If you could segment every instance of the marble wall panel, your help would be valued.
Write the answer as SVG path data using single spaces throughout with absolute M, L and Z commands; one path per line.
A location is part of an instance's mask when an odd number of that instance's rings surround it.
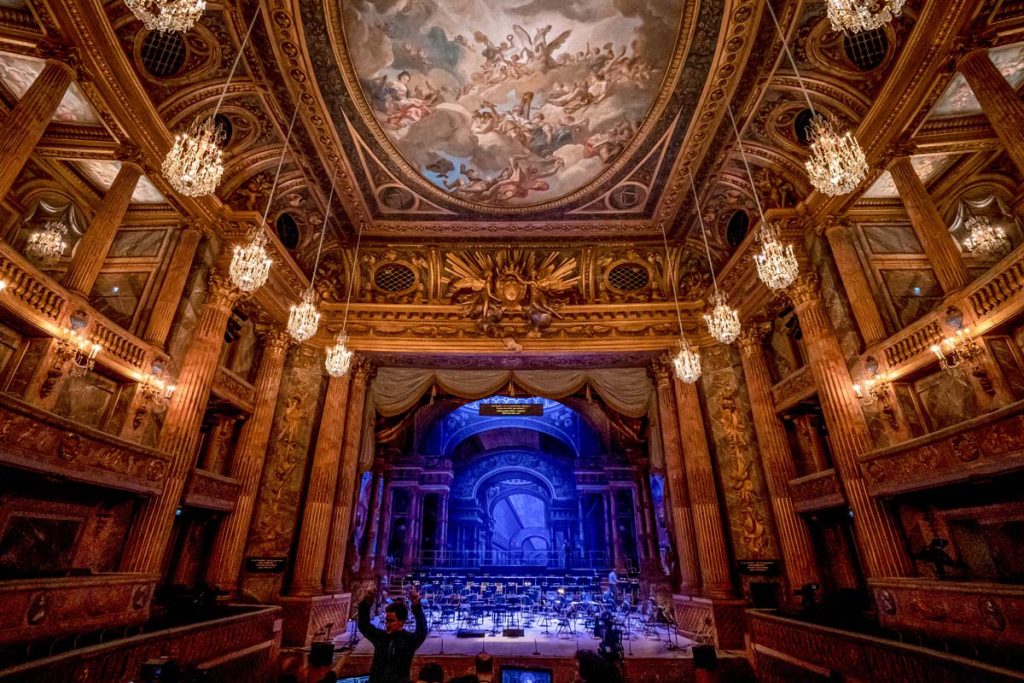
M 882 225 L 872 224 L 861 224 L 861 228 L 871 253 L 880 255 L 903 254 L 924 254 L 923 249 L 911 225 L 907 224 L 903 225 L 886 224 Z
M 914 383 L 914 389 L 917 394 L 921 408 L 930 431 L 936 431 L 982 415 L 986 410 L 979 400 L 965 371 L 958 370 L 954 371 L 938 371 Z
M 165 241 L 168 231 L 164 229 L 144 230 L 132 230 L 122 229 L 117 233 L 108 253 L 108 258 L 132 257 L 137 258 L 154 258 L 158 256 Z
M 888 295 L 899 319 L 900 326 L 904 327 L 930 313 L 943 300 L 943 292 L 931 269 L 893 269 L 880 271 Z
M 295 539 L 304 483 L 310 458 L 315 447 L 315 435 L 326 386 L 324 379 L 322 351 L 301 345 L 292 349 L 288 357 L 276 407 L 273 425 L 245 556 L 274 557 L 287 557 Z M 243 574 L 243 592 L 265 602 L 273 600 L 281 594 L 284 574 L 247 574 Z
M 844 354 L 851 366 L 856 363 L 862 347 L 861 339 L 855 323 L 846 294 L 825 239 L 809 230 L 806 245 L 810 258 L 811 266 L 820 277 L 821 292 L 826 309 Z
M 102 428 L 110 410 L 118 394 L 119 388 L 118 383 L 95 372 L 91 372 L 81 377 L 70 377 L 60 384 L 60 393 L 53 409 L 54 413 L 90 427 Z
M 779 557 L 769 499 L 757 447 L 750 407 L 738 354 L 732 346 L 718 345 L 703 351 L 704 372 L 701 382 L 705 403 L 705 420 L 728 520 L 729 532 L 734 555 L 738 560 L 775 559 Z
M 206 297 L 207 280 L 221 249 L 220 239 L 204 239 L 198 248 L 180 301 L 166 346 L 171 359 L 170 376 L 179 376 L 180 365 L 192 336 L 193 331 L 198 320 L 199 311 Z
M 151 274 L 147 272 L 107 272 L 98 274 L 89 299 L 99 312 L 124 328 L 130 330 L 138 307 L 143 296 Z
M 14 359 L 15 354 L 22 342 L 22 335 L 13 329 L 5 325 L 0 324 L 0 378 L 5 377 L 8 366 Z

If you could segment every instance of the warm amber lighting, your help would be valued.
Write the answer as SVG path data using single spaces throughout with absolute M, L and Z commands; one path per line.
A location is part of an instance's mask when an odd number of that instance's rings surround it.
M 86 339 L 74 330 L 68 330 L 65 337 L 58 340 L 56 351 L 57 360 L 63 369 L 70 360 L 67 372 L 70 377 L 80 377 L 85 375 L 94 368 L 96 358 L 102 349 L 100 344 Z
M 186 196 L 195 197 L 210 195 L 216 190 L 224 171 L 221 146 L 224 136 L 224 132 L 211 116 L 195 123 L 191 129 L 177 136 L 171 149 L 165 158 L 162 167 L 163 175 L 176 191 Z
M 930 349 L 936 357 L 942 370 L 953 370 L 965 363 L 973 363 L 981 356 L 982 351 L 967 326 L 957 331 L 955 335 L 944 339 L 937 344 L 932 345 Z
M 860 399 L 864 405 L 871 405 L 878 401 L 886 401 L 891 383 L 888 379 L 886 373 L 882 373 L 865 379 L 860 383 L 853 385 L 853 390 L 858 399 Z
M 840 134 L 832 122 L 827 118 L 819 114 L 811 119 L 809 136 L 811 156 L 805 163 L 811 183 L 818 191 L 830 196 L 837 196 L 847 194 L 855 190 L 866 177 L 869 169 L 865 154 L 850 130 Z
M 325 367 L 329 375 L 333 377 L 342 377 L 347 373 L 350 367 L 353 356 L 353 352 L 347 348 L 348 336 L 343 330 L 337 336 L 335 344 L 326 350 Z
M 968 234 L 963 243 L 965 250 L 973 254 L 986 257 L 999 257 L 1004 255 L 1010 250 L 1011 245 L 1005 231 L 1000 226 L 996 225 L 987 216 L 978 216 L 969 218 L 965 225 Z
M 761 251 L 754 255 L 754 259 L 758 275 L 764 284 L 774 290 L 784 289 L 793 283 L 799 274 L 799 265 L 794 253 L 793 245 L 784 245 L 779 239 L 778 227 L 771 223 L 764 223 L 760 233 Z
M 298 342 L 303 342 L 314 336 L 318 327 L 321 315 L 316 306 L 316 295 L 311 287 L 305 293 L 300 304 L 291 306 L 287 329 L 290 336 Z
M 28 237 L 25 248 L 25 252 L 28 257 L 42 264 L 51 263 L 62 256 L 67 246 L 64 238 L 68 229 L 66 225 L 59 221 L 48 221 L 42 230 L 34 232 Z
M 703 316 L 713 338 L 724 344 L 730 344 L 738 338 L 741 328 L 738 312 L 734 309 L 728 306 L 725 295 L 716 289 L 710 298 L 710 302 L 713 306 L 711 313 Z
M 679 380 L 689 384 L 694 383 L 700 379 L 701 375 L 701 359 L 699 353 L 692 349 L 684 337 L 680 337 L 679 350 L 672 362 L 675 373 Z
M 262 228 L 256 228 L 250 236 L 249 242 L 244 246 L 236 246 L 233 252 L 232 259 L 229 269 L 229 276 L 232 283 L 241 291 L 250 293 L 260 288 L 268 279 L 272 261 L 266 249 L 266 236 Z
M 143 24 L 147 30 L 164 32 L 169 31 L 185 32 L 192 28 L 202 15 L 206 6 L 206 0 L 125 0 L 126 5 Z
M 902 12 L 906 0 L 827 0 L 827 11 L 833 30 L 854 33 L 866 30 L 876 29 L 891 21 Z

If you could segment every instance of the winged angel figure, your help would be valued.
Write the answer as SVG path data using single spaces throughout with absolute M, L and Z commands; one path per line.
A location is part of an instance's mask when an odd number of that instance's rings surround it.
M 504 325 L 518 318 L 524 318 L 529 329 L 528 336 L 539 337 L 555 318 L 561 318 L 557 310 L 567 299 L 579 280 L 576 259 L 551 252 L 542 258 L 536 251 L 519 249 L 505 249 L 494 252 L 475 252 L 449 255 L 447 267 L 453 278 L 448 287 L 448 294 L 454 302 L 463 304 L 468 315 L 476 320 L 481 331 L 490 336 L 505 336 Z

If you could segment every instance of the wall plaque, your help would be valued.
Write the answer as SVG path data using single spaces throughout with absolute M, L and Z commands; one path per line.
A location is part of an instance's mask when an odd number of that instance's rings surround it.
M 250 573 L 279 573 L 284 572 L 286 564 L 286 557 L 246 557 L 246 571 Z
M 543 409 L 544 407 L 542 403 L 481 403 L 479 406 L 479 415 L 484 416 L 543 416 Z
M 779 568 L 779 560 L 740 560 L 738 564 L 740 573 L 746 575 L 774 575 L 778 574 Z

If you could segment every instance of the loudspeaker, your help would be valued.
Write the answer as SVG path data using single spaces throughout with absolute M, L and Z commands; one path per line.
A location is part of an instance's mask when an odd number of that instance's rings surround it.
M 717 652 L 714 646 L 710 645 L 693 645 L 692 652 L 695 669 L 711 671 L 717 669 Z
M 523 628 L 505 628 L 502 633 L 504 638 L 505 637 L 513 638 L 518 637 L 524 637 L 525 633 Z
M 310 666 L 328 666 L 332 663 L 335 650 L 335 646 L 333 642 L 313 642 L 310 647 L 309 662 Z
M 462 628 L 456 632 L 456 638 L 484 638 L 487 632 L 483 630 L 479 630 Z

